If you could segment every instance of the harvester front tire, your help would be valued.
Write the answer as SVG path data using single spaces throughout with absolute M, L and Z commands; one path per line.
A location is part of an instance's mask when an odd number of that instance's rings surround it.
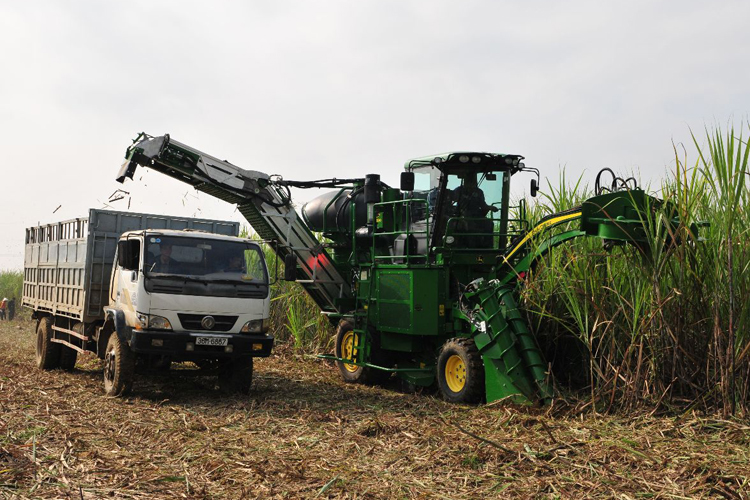
M 345 363 L 341 361 L 335 361 L 344 381 L 348 383 L 358 383 L 371 385 L 384 383 L 390 377 L 391 373 L 387 371 L 375 369 L 370 367 L 360 366 Z M 338 326 L 335 345 L 335 353 L 336 357 L 341 358 L 351 359 L 355 352 L 355 347 L 358 342 L 357 334 L 353 331 L 354 327 L 352 322 L 348 320 L 342 320 Z M 377 363 L 383 356 L 376 341 L 370 346 L 371 352 L 371 358 Z
M 437 364 L 437 379 L 440 392 L 445 400 L 453 403 L 476 404 L 481 402 L 485 395 L 484 364 L 473 340 L 464 338 L 457 338 L 448 341 L 444 344 L 439 354 Z
M 127 344 L 120 339 L 116 332 L 112 332 L 109 337 L 105 353 L 104 364 L 104 391 L 107 396 L 112 397 L 117 397 L 125 395 L 131 391 L 133 385 L 135 370 L 135 356 Z
M 44 317 L 39 320 L 37 328 L 36 355 L 35 356 L 37 367 L 43 370 L 51 370 L 60 367 L 61 344 L 51 341 L 53 333 L 52 326 L 52 320 L 48 317 Z

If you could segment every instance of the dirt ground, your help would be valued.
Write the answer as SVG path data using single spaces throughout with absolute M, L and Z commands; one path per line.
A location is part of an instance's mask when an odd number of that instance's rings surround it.
M 279 346 L 274 357 L 257 361 L 253 392 L 247 397 L 226 396 L 216 389 L 212 378 L 179 375 L 138 377 L 130 397 L 112 400 L 102 395 L 100 362 L 93 356 L 80 357 L 74 372 L 43 372 L 33 366 L 34 326 L 33 322 L 0 322 L 0 497 L 7 498 L 443 498 L 750 498 L 750 423 L 689 414 L 666 418 L 647 415 L 598 415 L 559 404 L 547 411 L 492 405 L 466 407 L 447 404 L 432 396 L 404 395 L 390 388 L 345 385 L 331 364 L 293 353 L 288 346 Z

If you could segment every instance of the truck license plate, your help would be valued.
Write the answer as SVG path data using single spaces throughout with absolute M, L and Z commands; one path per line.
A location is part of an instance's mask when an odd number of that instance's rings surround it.
M 228 338 L 224 337 L 196 337 L 196 345 L 213 346 L 228 346 Z

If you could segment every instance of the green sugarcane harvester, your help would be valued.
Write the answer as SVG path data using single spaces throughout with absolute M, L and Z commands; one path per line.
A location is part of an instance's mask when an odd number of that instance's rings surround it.
M 646 245 L 646 220 L 650 210 L 662 203 L 636 187 L 634 181 L 615 178 L 610 188 L 597 188 L 598 195 L 567 211 L 547 216 L 532 228 L 525 222 L 525 205 L 510 207 L 510 178 L 521 171 L 537 174 L 531 182 L 531 196 L 537 195 L 539 171 L 525 166 L 520 155 L 460 152 L 414 159 L 406 163 L 399 190 L 388 186 L 375 174 L 355 179 L 331 179 L 303 182 L 243 169 L 164 136 L 154 137 L 141 133 L 129 148 L 117 181 L 132 177 L 138 165 L 150 168 L 194 186 L 198 190 L 236 205 L 261 238 L 275 242 L 274 249 L 284 262 L 286 278 L 296 280 L 337 328 L 335 356 L 324 356 L 335 360 L 346 382 L 378 383 L 394 374 L 412 388 L 437 386 L 447 401 L 472 403 L 506 398 L 519 403 L 550 403 L 552 396 L 549 368 L 517 304 L 517 288 L 534 263 L 557 245 L 577 237 L 592 236 L 604 239 L 606 244 Z M 302 206 L 301 217 L 291 203 L 290 187 L 334 189 Z

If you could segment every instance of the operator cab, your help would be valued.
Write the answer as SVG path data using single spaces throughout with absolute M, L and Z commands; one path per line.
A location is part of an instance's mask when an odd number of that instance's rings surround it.
M 427 236 L 429 228 L 429 247 L 445 247 L 460 251 L 497 250 L 504 249 L 508 239 L 508 223 L 510 176 L 523 169 L 522 156 L 514 155 L 468 152 L 457 152 L 415 159 L 406 163 L 405 170 L 414 174 L 413 190 L 407 196 L 413 199 L 426 201 L 421 208 L 413 209 L 410 224 L 416 240 L 416 245 L 418 253 L 426 253 L 428 245 Z M 394 250 L 398 253 L 408 246 L 397 241 Z

